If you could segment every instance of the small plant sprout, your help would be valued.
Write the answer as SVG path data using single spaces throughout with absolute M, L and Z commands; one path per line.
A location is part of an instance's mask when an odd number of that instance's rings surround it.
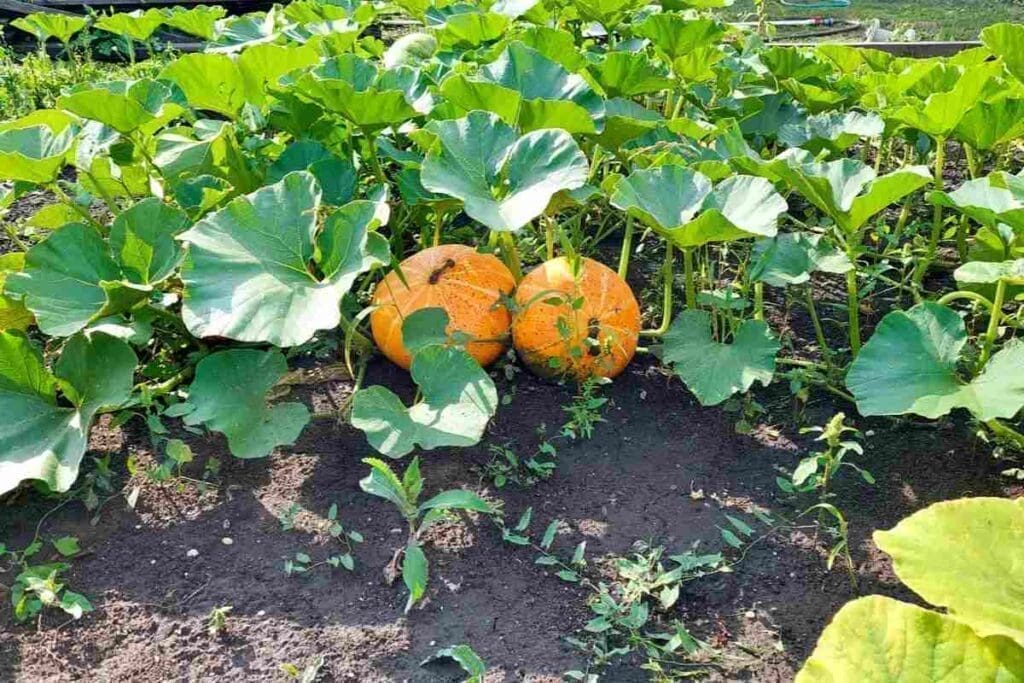
M 817 442 L 824 442 L 825 446 L 822 450 L 814 452 L 800 462 L 794 470 L 789 480 L 778 478 L 779 487 L 789 493 L 804 493 L 817 491 L 822 502 L 831 497 L 829 487 L 837 473 L 844 467 L 850 468 L 858 472 L 864 481 L 873 486 L 875 480 L 869 471 L 847 460 L 849 454 L 863 455 L 863 448 L 859 442 L 845 437 L 850 434 L 855 438 L 860 438 L 860 432 L 854 427 L 845 424 L 846 415 L 840 411 L 824 427 L 818 426 L 802 429 L 800 433 L 818 433 Z
M 314 561 L 309 552 L 301 551 L 295 553 L 294 557 L 285 561 L 285 573 L 290 575 L 308 573 L 320 567 L 325 566 L 335 569 L 340 567 L 352 572 L 355 568 L 354 549 L 354 544 L 362 543 L 364 539 L 358 531 L 345 529 L 338 517 L 338 505 L 334 502 L 330 507 L 327 514 L 327 533 L 332 541 L 342 547 L 342 553 L 334 552 L 322 561 Z M 285 530 L 293 529 L 295 525 L 295 517 L 301 509 L 298 505 L 293 503 L 283 514 L 280 520 Z
M 408 538 L 405 546 L 397 550 L 385 573 L 390 581 L 400 573 L 409 592 L 406 613 L 425 596 L 429 573 L 428 561 L 423 550 L 422 536 L 429 528 L 457 510 L 489 514 L 493 512 L 491 505 L 475 493 L 462 489 L 454 489 L 442 492 L 422 503 L 418 503 L 424 484 L 420 469 L 420 462 L 417 456 L 406 469 L 401 480 L 385 462 L 374 458 L 366 458 L 362 461 L 371 467 L 369 475 L 359 481 L 363 491 L 391 502 L 398 510 L 408 525 Z
M 37 538 L 21 551 L 10 550 L 0 542 L 0 562 L 5 563 L 4 572 L 16 572 L 14 582 L 9 591 L 14 619 L 21 623 L 40 616 L 44 608 L 57 608 L 77 620 L 94 609 L 86 597 L 67 588 L 63 575 L 72 566 L 66 562 L 56 561 L 36 564 L 32 561 L 45 549 L 45 542 Z M 51 544 L 59 557 L 72 557 L 81 552 L 77 538 L 68 536 L 53 540 Z
M 220 637 L 227 633 L 228 627 L 228 617 L 234 608 L 230 605 L 213 607 L 207 618 L 207 632 L 212 637 Z
M 300 670 L 299 665 L 289 662 L 281 664 L 279 668 L 289 680 L 296 681 L 296 683 L 315 683 L 319 676 L 325 664 L 325 659 L 323 655 L 317 655 L 304 666 Z

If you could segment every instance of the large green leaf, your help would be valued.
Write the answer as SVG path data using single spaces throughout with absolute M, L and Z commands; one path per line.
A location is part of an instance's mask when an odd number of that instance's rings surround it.
M 993 79 L 997 73 L 998 65 L 983 64 L 963 70 L 953 88 L 944 92 L 932 92 L 922 101 L 912 100 L 887 112 L 887 116 L 898 122 L 934 137 L 946 138 L 954 131 L 966 113 L 988 95 L 999 91 L 1001 87 Z
M 993 102 L 981 102 L 967 111 L 956 126 L 955 133 L 956 138 L 966 143 L 976 150 L 986 151 L 1024 135 L 1024 99 L 1003 99 Z
M 188 54 L 175 59 L 160 73 L 160 78 L 175 82 L 185 94 L 190 104 L 195 108 L 216 112 L 233 118 L 237 116 L 245 102 L 245 85 L 240 72 L 230 56 L 218 54 Z
M 999 23 L 987 27 L 981 33 L 981 40 L 993 53 L 1002 59 L 1008 71 L 1024 83 L 1024 25 L 1008 23 Z
M 184 135 L 177 132 L 161 134 L 157 137 L 154 162 L 165 179 L 174 185 L 193 180 L 201 176 L 212 176 L 220 178 L 231 184 L 237 192 L 251 191 L 260 185 L 259 177 L 250 167 L 236 137 L 236 129 L 227 122 L 221 121 L 201 130 L 192 130 L 194 137 Z
M 790 147 L 803 147 L 815 154 L 826 148 L 837 153 L 843 151 L 864 138 L 879 138 L 884 130 L 884 122 L 876 113 L 847 112 L 830 112 L 813 115 L 802 121 L 788 124 L 782 127 L 778 134 L 779 141 Z
M 623 97 L 627 98 L 649 93 L 658 92 L 673 87 L 673 83 L 666 69 L 652 61 L 648 56 L 642 53 L 616 51 L 609 54 L 595 66 L 591 67 L 590 71 L 609 97 Z
M 634 11 L 647 4 L 644 0 L 572 0 L 572 5 L 583 19 L 600 24 L 608 30 L 612 30 L 621 23 Z
M 1024 233 L 1024 184 L 1015 176 L 997 172 L 987 177 L 964 182 L 958 189 L 951 192 L 935 192 L 930 195 L 931 201 L 942 206 L 953 208 L 989 228 L 995 230 L 999 224 L 1006 224 L 1016 231 Z
M 869 596 L 846 603 L 822 634 L 814 651 L 796 678 L 796 683 L 835 683 L 843 681 L 870 681 L 880 683 L 933 683 L 937 681 L 996 681 L 1018 683 L 1024 679 L 1024 649 L 1007 638 L 981 638 L 969 627 L 948 616 L 882 596 Z M 956 554 L 955 550 L 946 547 L 943 558 Z
M 584 185 L 588 174 L 588 161 L 570 134 L 560 130 L 537 130 L 517 138 L 515 131 L 492 113 L 473 112 L 463 119 L 431 122 L 425 128 L 437 138 L 422 165 L 421 182 L 426 189 L 462 200 L 466 214 L 494 231 L 517 231 L 542 214 L 552 197 L 559 191 L 576 189 Z
M 569 71 L 559 63 L 518 41 L 514 41 L 505 48 L 496 60 L 484 66 L 476 77 L 472 78 L 454 74 L 442 83 L 442 93 L 448 100 L 465 110 L 484 109 L 500 115 L 506 122 L 526 131 L 548 128 L 560 128 L 572 133 L 593 133 L 599 131 L 604 114 L 604 102 L 583 77 Z
M 992 284 L 1003 281 L 1011 285 L 1024 285 L 1024 258 L 1006 261 L 996 262 L 972 261 L 964 264 L 954 271 L 954 278 L 957 282 L 969 284 Z
M 711 19 L 688 19 L 681 14 L 669 13 L 651 14 L 643 23 L 634 29 L 635 34 L 649 39 L 659 51 L 665 54 L 671 61 L 690 53 L 699 48 L 715 44 L 725 34 L 725 26 Z
M 874 531 L 873 538 L 880 549 L 892 557 L 894 569 L 900 580 L 930 604 L 947 609 L 954 618 L 967 624 L 980 636 L 1004 635 L 1024 647 L 1024 576 L 1020 569 L 1024 560 L 1024 499 L 1011 500 L 1002 498 L 967 498 L 937 503 L 904 519 L 890 531 Z M 1017 671 L 1024 678 L 1024 667 Z
M 271 183 L 277 182 L 290 172 L 307 170 L 315 176 L 323 192 L 323 200 L 330 205 L 339 206 L 351 200 L 355 193 L 358 179 L 356 168 L 351 161 L 337 157 L 321 144 L 313 140 L 300 140 L 290 144 L 267 171 L 267 181 Z
M 619 180 L 609 201 L 616 207 L 635 215 L 664 237 L 680 248 L 696 247 L 710 242 L 727 241 L 755 236 L 774 236 L 777 231 L 777 218 L 788 208 L 786 203 L 766 179 L 749 176 L 733 176 L 713 187 L 711 181 L 702 174 L 675 163 L 637 171 Z
M 88 18 L 69 14 L 59 14 L 47 12 L 38 12 L 17 18 L 10 22 L 12 26 L 32 34 L 40 41 L 44 41 L 51 37 L 55 38 L 63 44 L 67 44 L 74 35 L 86 27 L 88 23 Z
M 373 131 L 414 118 L 431 110 L 434 102 L 418 70 L 403 66 L 380 72 L 372 62 L 352 54 L 346 54 L 328 60 L 300 75 L 293 83 L 294 92 L 305 98 L 367 130 Z
M 411 407 L 406 407 L 398 396 L 383 386 L 375 386 L 360 390 L 353 398 L 351 424 L 364 432 L 370 444 L 383 455 L 397 459 L 409 453 L 417 446 L 427 450 L 443 447 L 470 446 L 478 443 L 489 420 L 497 409 L 497 391 L 490 377 L 468 353 L 462 349 L 435 344 L 420 349 L 412 359 L 411 376 L 420 389 L 423 399 Z
M 859 160 L 846 158 L 830 162 L 816 162 L 806 150 L 791 149 L 770 162 L 761 162 L 746 156 L 737 157 L 732 160 L 735 165 L 744 171 L 757 174 L 772 180 L 784 182 L 832 219 L 846 232 L 856 231 L 882 210 L 933 181 L 927 167 L 919 166 L 906 167 L 877 178 L 873 169 Z
M 79 466 L 87 446 L 89 426 L 97 411 L 105 407 L 115 407 L 130 398 L 137 358 L 125 342 L 105 334 L 77 335 L 68 340 L 52 374 L 45 367 L 40 353 L 22 333 L 0 332 L 0 413 L 5 417 L 0 422 L 0 495 L 11 491 L 24 481 L 39 480 L 56 492 L 68 491 L 77 477 Z M 57 392 L 58 386 L 70 406 L 59 404 Z
M 116 12 L 99 18 L 95 23 L 94 27 L 137 41 L 147 41 L 152 35 L 163 23 L 165 19 L 164 15 L 157 9 L 139 10 L 128 12 Z
M 226 207 L 208 216 L 177 238 L 189 243 L 188 254 L 181 278 L 185 284 L 183 318 L 191 333 L 201 337 L 218 336 L 247 342 L 266 342 L 283 347 L 305 344 L 318 330 L 335 328 L 340 320 L 339 304 L 344 294 L 349 291 L 357 276 L 371 267 L 387 261 L 385 239 L 372 231 L 385 220 L 376 203 L 366 201 L 354 201 L 332 214 L 318 232 L 317 217 L 321 192 L 312 174 L 297 172 L 286 175 L 280 182 L 231 201 Z
M 9 180 L 43 184 L 53 182 L 64 165 L 73 141 L 75 130 L 69 127 L 56 134 L 48 125 L 33 125 L 28 127 L 7 129 L 0 132 L 0 180 Z
M 510 17 L 495 12 L 485 11 L 468 3 L 456 3 L 441 7 L 435 6 L 425 12 L 426 27 L 436 35 L 439 43 L 446 48 L 474 48 L 486 42 L 491 42 L 501 37 L 510 24 Z
M 220 6 L 211 6 L 199 5 L 187 9 L 183 7 L 165 8 L 164 13 L 164 25 L 190 35 L 195 36 L 207 41 L 212 41 L 215 37 L 215 30 L 217 21 L 223 18 L 227 13 L 226 9 Z
M 5 293 L 22 299 L 25 306 L 35 314 L 40 329 L 48 335 L 69 336 L 81 330 L 91 321 L 126 310 L 147 296 L 148 288 L 125 282 L 120 266 L 110 254 L 107 244 L 94 228 L 81 224 L 70 224 L 54 232 L 45 240 L 32 247 L 26 255 L 24 270 L 7 275 Z
M 87 119 L 98 121 L 122 133 L 130 133 L 141 128 L 150 133 L 185 112 L 186 99 L 182 92 L 164 82 L 148 79 L 136 81 L 114 81 L 82 84 L 71 89 L 69 93 L 59 98 L 57 103 L 61 108 Z
M 171 276 L 180 264 L 184 254 L 182 247 L 174 238 L 189 226 L 188 218 L 184 212 L 151 196 L 137 203 L 117 216 L 110 229 L 109 242 L 111 251 L 120 265 L 125 277 L 131 282 L 143 285 L 158 283 Z
M 1024 405 L 1024 373 L 1019 372 L 1024 360 L 1024 342 L 1017 340 L 1010 342 L 990 359 L 981 375 L 968 383 L 959 377 L 957 367 L 961 352 L 968 339 L 964 323 L 953 309 L 926 301 L 906 311 L 894 311 L 885 316 L 850 368 L 846 382 L 856 399 L 858 408 L 863 415 L 893 415 L 911 413 L 930 418 L 946 415 L 955 408 L 966 408 L 981 420 L 1013 417 Z
M 284 356 L 276 350 L 234 349 L 215 353 L 201 360 L 196 367 L 195 378 L 190 387 L 184 420 L 187 425 L 204 425 L 211 430 L 221 432 L 227 439 L 232 454 L 240 458 L 258 458 L 268 456 L 277 446 L 293 444 L 309 421 L 309 412 L 305 405 L 295 402 L 277 404 L 273 407 L 267 406 L 267 393 L 288 370 Z
M 745 392 L 758 380 L 765 386 L 771 382 L 775 367 L 775 357 L 781 346 L 772 335 L 766 323 L 756 320 L 744 320 L 736 330 L 732 343 L 720 343 L 713 340 L 710 315 L 707 311 L 688 310 L 679 315 L 663 338 L 663 345 L 660 350 L 662 361 L 668 364 L 694 394 L 702 405 L 709 406 L 721 403 L 737 392 Z
M 854 268 L 847 255 L 819 235 L 800 233 L 785 233 L 772 238 L 759 240 L 755 243 L 750 275 L 752 279 L 765 282 L 772 286 L 781 287 L 806 283 L 813 272 L 844 273 Z

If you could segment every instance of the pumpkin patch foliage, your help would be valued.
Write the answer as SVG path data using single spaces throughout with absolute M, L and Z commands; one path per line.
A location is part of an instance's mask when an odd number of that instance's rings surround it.
M 192 453 L 170 430 L 221 440 L 236 458 L 261 459 L 295 445 L 315 421 L 353 431 L 367 451 L 397 460 L 416 453 L 403 480 L 377 457 L 361 488 L 398 506 L 411 532 L 389 567 L 409 588 L 409 609 L 427 596 L 426 531 L 456 511 L 495 516 L 502 507 L 460 488 L 420 504 L 420 456 L 481 443 L 523 371 L 579 388 L 560 439 L 589 433 L 604 402 L 594 386 L 641 373 L 656 375 L 702 405 L 760 410 L 750 393 L 771 386 L 803 410 L 816 394 L 844 402 L 847 414 L 944 419 L 954 413 L 1003 455 L 1024 452 L 1024 169 L 1024 26 L 1005 24 L 986 28 L 980 46 L 954 56 L 914 59 L 838 45 L 787 45 L 721 18 L 729 0 L 299 1 L 234 18 L 217 6 L 103 13 L 85 18 L 37 13 L 11 23 L 40 42 L 72 43 L 95 32 L 132 57 L 171 29 L 203 42 L 199 52 L 162 57 L 134 76 L 78 83 L 56 94 L 52 105 L 0 124 L 0 492 L 68 493 L 77 484 L 93 424 L 137 421 L 183 465 Z M 925 681 L 925 666 L 979 680 L 1024 680 L 1021 504 L 984 498 L 936 504 L 875 537 L 905 584 L 945 614 L 874 595 L 849 603 L 826 630 L 798 680 Z M 836 438 L 787 484 L 789 494 L 821 485 L 819 509 L 828 512 L 830 466 L 861 445 Z M 600 628 L 647 639 L 645 611 L 622 607 L 599 580 Z M 325 403 L 299 388 L 310 365 L 327 357 L 348 387 Z M 527 478 L 550 477 L 555 449 L 545 436 Z M 583 587 L 584 547 L 555 574 Z M 734 520 L 725 542 L 739 549 L 754 532 Z M 519 530 L 499 522 L 505 539 L 525 546 L 529 515 Z M 684 631 L 655 636 L 685 650 L 695 639 Z M 551 530 L 538 563 L 555 566 Z M 658 584 L 660 599 L 672 606 L 680 589 Z M 500 451 L 501 467 L 524 467 L 512 451 Z

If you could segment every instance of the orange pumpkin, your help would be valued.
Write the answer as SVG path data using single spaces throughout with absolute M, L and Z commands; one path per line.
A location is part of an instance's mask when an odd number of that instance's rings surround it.
M 418 252 L 401 263 L 405 284 L 393 270 L 376 287 L 372 303 L 378 307 L 371 313 L 371 327 L 374 340 L 384 355 L 399 366 L 408 369 L 412 360 L 402 341 L 402 325 L 405 317 L 418 310 L 433 307 L 443 308 L 449 316 L 448 333 L 459 331 L 477 340 L 468 343 L 467 350 L 483 367 L 493 362 L 503 353 L 511 321 L 510 313 L 501 300 L 502 295 L 510 295 L 515 286 L 514 277 L 505 265 L 494 256 L 480 253 L 467 245 L 442 245 Z
M 516 297 L 518 311 L 512 327 L 514 345 L 526 365 L 541 376 L 567 375 L 582 379 L 592 376 L 614 377 L 624 369 L 635 353 L 641 321 L 639 306 L 631 289 L 613 270 L 594 260 L 581 258 L 575 271 L 571 261 L 563 257 L 546 262 L 529 273 L 519 284 Z

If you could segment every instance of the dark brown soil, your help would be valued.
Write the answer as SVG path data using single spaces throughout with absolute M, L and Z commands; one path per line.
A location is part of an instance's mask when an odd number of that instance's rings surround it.
M 53 681 L 283 680 L 281 664 L 303 665 L 322 654 L 324 681 L 456 681 L 449 672 L 419 665 L 440 647 L 467 642 L 483 657 L 493 672 L 488 681 L 557 680 L 564 671 L 584 665 L 580 655 L 564 641 L 589 619 L 585 590 L 562 582 L 534 563 L 534 552 L 503 543 L 494 525 L 481 518 L 441 527 L 429 549 L 431 573 L 428 603 L 403 617 L 404 587 L 385 585 L 383 569 L 405 538 L 400 519 L 385 503 L 358 490 L 366 469 L 359 459 L 373 454 L 360 432 L 321 421 L 309 427 L 295 447 L 261 462 L 233 460 L 219 436 L 187 437 L 199 459 L 222 458 L 218 490 L 201 495 L 192 484 L 144 484 L 134 511 L 120 497 L 108 504 L 94 527 L 79 502 L 71 503 L 45 521 L 44 536 L 77 535 L 85 553 L 74 561 L 68 583 L 93 601 L 97 610 L 72 624 L 53 612 L 30 626 L 13 625 L 7 605 L 0 612 L 0 680 Z M 750 437 L 735 433 L 735 414 L 699 407 L 683 386 L 641 360 L 605 392 L 612 399 L 592 439 L 561 447 L 555 476 L 530 489 L 488 489 L 513 519 L 532 505 L 536 533 L 555 517 L 566 522 L 554 547 L 564 553 L 586 539 L 590 558 L 626 553 L 637 539 L 652 541 L 679 553 L 699 541 L 702 549 L 722 549 L 720 530 L 726 512 L 742 515 L 754 506 L 790 518 L 813 501 L 786 502 L 775 484 L 774 465 L 793 466 L 808 444 L 792 423 L 788 397 L 780 386 L 758 397 L 770 412 Z M 694 581 L 683 592 L 676 617 L 725 653 L 711 670 L 715 680 L 789 681 L 833 613 L 856 594 L 845 571 L 825 569 L 828 536 L 810 527 L 771 536 L 752 547 L 734 572 Z M 835 502 L 849 517 L 860 590 L 914 599 L 897 582 L 869 534 L 934 501 L 967 495 L 1006 494 L 990 455 L 970 441 L 965 426 L 857 421 L 869 434 L 862 463 L 879 480 L 875 488 L 848 477 L 839 483 Z M 515 386 L 499 380 L 500 393 L 512 395 L 512 404 L 501 408 L 480 448 L 424 453 L 427 493 L 454 486 L 484 487 L 475 467 L 488 461 L 487 444 L 507 444 L 523 455 L 536 446 L 538 424 L 553 432 L 563 423 L 572 390 L 519 376 Z M 342 523 L 364 534 L 355 572 L 322 569 L 308 576 L 286 577 L 282 563 L 299 550 L 325 558 L 324 514 L 337 501 Z M 145 462 L 149 446 L 145 430 L 132 422 L 120 430 L 97 428 L 92 443 L 95 453 L 113 452 L 116 464 L 132 453 Z M 0 510 L 0 537 L 16 547 L 30 537 L 45 503 L 29 495 Z M 409 391 L 405 373 L 377 362 L 368 379 Z M 205 623 L 212 608 L 232 606 L 226 634 L 210 636 Z M 608 670 L 604 681 L 647 680 L 632 660 Z M 820 423 L 842 406 L 811 402 L 810 421 Z M 291 531 L 284 531 L 278 517 L 295 502 L 302 508 Z M 345 385 L 315 387 L 317 402 Z

